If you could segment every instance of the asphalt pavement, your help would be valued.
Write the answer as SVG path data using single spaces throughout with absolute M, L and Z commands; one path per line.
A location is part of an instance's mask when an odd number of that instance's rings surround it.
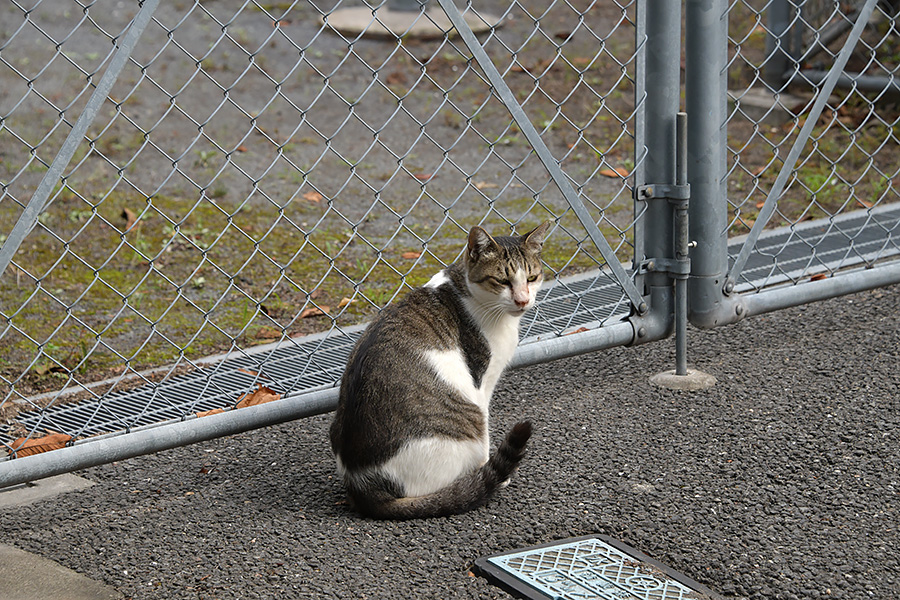
M 458 517 L 410 522 L 380 522 L 359 518 L 345 504 L 327 441 L 328 415 L 299 421 L 83 471 L 91 487 L 0 510 L 0 543 L 31 553 L 134 599 L 371 598 L 510 598 L 506 593 L 470 571 L 476 557 L 596 532 L 624 542 L 730 599 L 900 599 L 900 331 L 900 285 L 761 316 L 714 331 L 690 330 L 689 365 L 718 377 L 718 384 L 705 391 L 675 392 L 650 385 L 649 376 L 674 367 L 673 341 L 607 351 L 510 372 L 500 381 L 491 410 L 495 441 L 516 419 L 531 418 L 536 428 L 530 451 L 512 482 L 486 507 Z

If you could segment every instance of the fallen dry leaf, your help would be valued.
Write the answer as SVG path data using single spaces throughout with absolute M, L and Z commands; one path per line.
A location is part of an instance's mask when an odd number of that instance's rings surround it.
M 476 189 L 481 190 L 495 188 L 500 187 L 496 184 L 490 183 L 482 181 L 481 182 L 477 182 L 475 183 L 475 187 Z
M 243 368 L 239 368 L 238 371 L 249 375 L 254 377 L 259 375 L 259 372 Z
M 629 176 L 629 171 L 623 167 L 619 167 L 614 169 L 604 169 L 600 171 L 599 170 L 599 174 L 606 177 L 615 178 L 621 177 L 623 178 Z
M 126 220 L 125 232 L 129 230 L 134 226 L 137 221 L 137 217 L 135 213 L 131 210 L 127 208 L 124 208 L 121 216 Z
M 235 406 L 236 409 L 244 408 L 261 404 L 280 399 L 281 395 L 262 385 L 259 385 L 256 391 L 246 393 L 241 397 Z
M 208 416 L 214 414 L 218 414 L 226 411 L 222 408 L 217 408 L 205 411 L 200 411 L 195 413 L 198 418 Z
M 414 176 L 417 180 L 424 181 L 428 181 L 434 177 L 434 173 L 422 173 L 418 174 L 414 174 Z
M 817 281 L 827 279 L 827 275 L 823 273 L 819 273 L 810 277 L 810 281 Z
M 343 308 L 353 302 L 353 300 L 345 297 L 340 302 L 338 306 L 338 309 Z
M 402 85 L 407 83 L 407 78 L 405 74 L 401 71 L 394 71 L 388 75 L 385 79 L 385 83 L 389 85 Z
M 326 305 L 322 305 L 318 307 L 311 307 L 304 310 L 300 313 L 300 318 L 306 318 L 322 316 L 326 316 L 330 309 L 330 307 Z
M 248 148 L 244 145 L 239 145 L 236 149 L 236 151 L 241 152 L 247 152 L 248 150 Z
M 281 330 L 271 327 L 263 326 L 257 331 L 256 336 L 257 338 L 268 339 L 272 339 L 279 338 L 282 334 Z
M 12 444 L 10 454 L 14 453 L 17 458 L 39 454 L 45 452 L 62 448 L 73 438 L 69 435 L 58 433 L 53 433 L 42 437 L 29 440 L 26 438 L 18 438 Z
M 421 252 L 409 251 L 401 254 L 402 259 L 415 259 L 420 257 L 421 256 Z
M 52 372 L 54 373 L 63 372 L 66 370 L 59 365 L 54 362 L 48 361 L 38 365 L 33 368 L 36 375 L 42 376 Z
M 311 191 L 304 194 L 303 197 L 306 200 L 315 203 L 319 203 L 323 198 L 322 194 L 315 191 Z

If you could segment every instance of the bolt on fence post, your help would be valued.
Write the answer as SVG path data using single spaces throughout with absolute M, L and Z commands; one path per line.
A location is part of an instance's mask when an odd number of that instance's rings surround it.
M 723 290 L 728 266 L 726 163 L 727 81 L 727 28 L 728 0 L 690 0 L 686 3 L 685 38 L 686 67 L 685 94 L 686 109 L 691 118 L 688 124 L 688 147 L 687 168 L 691 194 L 689 213 L 689 236 L 696 244 L 691 253 L 691 277 L 689 283 L 689 319 L 695 326 L 707 328 L 729 321 L 729 313 L 734 310 Z

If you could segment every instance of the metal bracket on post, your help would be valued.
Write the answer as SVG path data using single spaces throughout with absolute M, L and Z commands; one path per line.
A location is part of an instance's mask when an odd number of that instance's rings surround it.
M 674 209 L 674 217 L 673 221 L 674 237 L 673 242 L 674 258 L 647 258 L 638 265 L 639 273 L 656 272 L 666 273 L 675 279 L 686 279 L 690 274 L 690 266 L 689 249 L 697 244 L 689 242 L 688 227 L 688 214 L 690 191 L 690 184 L 649 184 L 638 186 L 636 192 L 638 199 L 647 201 L 654 200 L 664 200 Z
M 637 267 L 640 274 L 654 272 L 665 273 L 674 279 L 686 279 L 690 274 L 690 265 L 689 250 L 694 244 L 688 241 L 688 212 L 690 192 L 690 184 L 646 184 L 637 187 L 635 191 L 638 199 L 646 201 L 657 200 L 664 200 L 674 209 L 673 230 L 674 228 L 673 249 L 674 258 L 654 257 L 643 260 Z
M 687 113 L 679 112 L 676 118 L 676 151 L 675 186 L 647 185 L 639 187 L 638 192 L 643 198 L 664 197 L 673 210 L 673 259 L 656 259 L 656 270 L 665 271 L 674 281 L 674 310 L 676 353 L 676 367 L 674 371 L 667 371 L 651 377 L 651 382 L 670 389 L 689 390 L 705 389 L 715 384 L 716 379 L 709 374 L 687 368 L 687 324 L 688 320 L 687 285 L 691 269 L 690 250 L 695 244 L 689 241 L 689 230 L 688 215 L 690 192 L 690 186 L 687 182 Z

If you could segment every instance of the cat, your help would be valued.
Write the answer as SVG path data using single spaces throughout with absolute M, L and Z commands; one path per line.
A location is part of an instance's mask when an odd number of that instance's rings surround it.
M 362 515 L 382 519 L 406 519 L 448 516 L 483 506 L 500 486 L 506 483 L 522 459 L 533 428 L 529 420 L 516 423 L 494 454 L 489 456 L 488 405 L 496 383 L 512 357 L 517 345 L 520 318 L 532 307 L 543 280 L 541 250 L 550 222 L 545 222 L 523 236 L 493 237 L 478 225 L 470 230 L 464 257 L 436 274 L 428 283 L 409 292 L 403 300 L 385 308 L 365 330 L 352 351 L 341 382 L 338 406 L 330 430 L 331 447 L 351 503 Z

